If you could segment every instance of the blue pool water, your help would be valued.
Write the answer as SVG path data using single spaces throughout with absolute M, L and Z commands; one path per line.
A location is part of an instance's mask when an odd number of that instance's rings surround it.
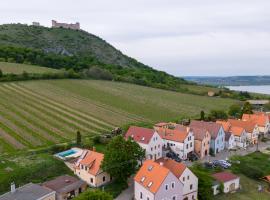
M 56 154 L 61 157 L 66 157 L 76 153 L 78 152 L 72 149 Z

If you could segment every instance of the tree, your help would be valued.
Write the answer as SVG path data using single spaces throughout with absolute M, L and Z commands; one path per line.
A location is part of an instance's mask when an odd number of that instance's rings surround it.
M 77 197 L 73 200 L 113 200 L 113 197 L 108 193 L 104 192 L 100 190 L 96 190 L 92 191 L 93 190 L 88 190 L 82 193 Z
M 208 115 L 209 119 L 209 120 L 214 121 L 218 119 L 222 119 L 223 120 L 228 119 L 228 116 L 226 112 L 222 110 L 211 110 L 209 116 Z
M 137 143 L 130 139 L 126 140 L 121 136 L 120 135 L 115 137 L 111 140 L 107 146 L 102 164 L 102 169 L 107 172 L 118 181 L 126 183 L 127 179 L 133 174 L 135 173 L 138 168 L 138 161 L 140 161 L 144 158 L 145 154 L 145 152 Z
M 242 117 L 241 116 L 241 114 L 242 110 L 240 105 L 238 104 L 234 104 L 230 106 L 229 109 L 228 114 L 233 117 L 238 118 Z
M 0 78 L 3 77 L 3 73 L 1 69 L 0 70 Z
M 80 131 L 77 131 L 76 142 L 77 145 L 80 146 L 81 146 L 81 135 Z
M 200 113 L 200 120 L 205 120 L 205 112 L 202 110 Z
M 242 109 L 242 114 L 253 114 L 252 107 L 250 103 L 249 102 L 245 102 Z
M 211 200 L 213 199 L 213 195 L 212 186 L 213 179 L 208 171 L 200 165 L 199 164 L 195 164 L 190 168 L 193 173 L 198 177 L 198 199 L 201 200 Z

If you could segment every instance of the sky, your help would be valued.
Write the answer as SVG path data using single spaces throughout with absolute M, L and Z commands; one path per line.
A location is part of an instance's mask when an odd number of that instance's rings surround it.
M 0 24 L 11 23 L 24 23 L 31 24 L 34 20 L 45 26 L 51 26 L 52 19 L 62 22 L 74 23 L 81 22 L 81 28 L 106 40 L 125 54 L 138 60 L 156 69 L 165 71 L 176 76 L 219 76 L 242 75 L 270 75 L 270 0 L 136 0 L 132 1 L 128 0 L 50 0 L 43 1 L 30 0 L 2 0 L 0 8 Z

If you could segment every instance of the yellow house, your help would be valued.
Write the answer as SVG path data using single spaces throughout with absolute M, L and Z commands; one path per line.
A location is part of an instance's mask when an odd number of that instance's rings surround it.
M 101 164 L 104 157 L 104 154 L 93 151 L 87 150 L 85 150 L 82 154 L 81 156 L 75 164 L 74 168 L 74 172 L 78 177 L 84 181 L 90 186 L 95 187 L 99 187 L 105 184 L 106 184 L 112 180 L 112 178 L 108 173 L 103 171 L 101 168 Z

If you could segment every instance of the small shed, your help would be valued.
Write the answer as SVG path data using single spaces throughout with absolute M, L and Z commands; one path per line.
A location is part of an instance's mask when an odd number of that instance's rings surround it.
M 215 181 L 212 186 L 214 195 L 217 195 L 219 192 L 220 194 L 219 187 L 222 182 L 224 186 L 224 188 L 223 192 L 226 193 L 234 192 L 240 188 L 240 177 L 236 176 L 236 175 L 229 172 L 220 172 L 212 175 L 212 176 L 215 180 Z

